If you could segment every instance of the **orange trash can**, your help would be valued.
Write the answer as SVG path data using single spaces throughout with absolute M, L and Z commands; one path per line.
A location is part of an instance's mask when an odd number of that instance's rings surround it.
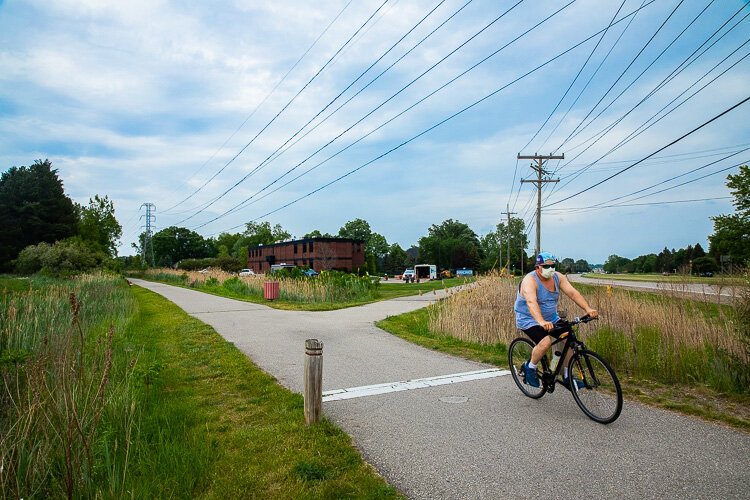
M 264 282 L 264 300 L 275 300 L 279 298 L 279 282 Z

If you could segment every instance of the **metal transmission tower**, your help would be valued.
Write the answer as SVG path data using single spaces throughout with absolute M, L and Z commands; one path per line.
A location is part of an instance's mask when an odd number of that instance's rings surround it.
M 145 215 L 141 215 L 140 218 L 145 220 L 145 225 L 140 227 L 145 228 L 145 235 L 142 250 L 142 260 L 144 267 L 150 257 L 150 263 L 151 267 L 155 267 L 152 239 L 152 231 L 156 217 L 155 215 L 156 207 L 153 203 L 143 203 L 140 208 L 144 208 L 145 206 L 146 211 Z
M 506 212 L 501 212 L 505 215 L 507 215 L 507 224 L 506 228 L 507 242 L 507 255 L 506 268 L 510 274 L 510 245 L 511 241 L 510 228 L 511 215 L 518 214 L 514 212 L 510 212 L 509 207 L 509 203 L 506 206 Z
M 542 177 L 550 174 L 544 170 L 544 163 L 551 159 L 564 159 L 564 155 L 525 155 L 517 154 L 517 160 L 527 159 L 536 160 L 530 166 L 537 174 L 537 179 L 531 180 L 521 180 L 521 183 L 531 183 L 536 184 L 537 190 L 537 202 L 536 225 L 536 237 L 535 256 L 540 253 L 541 221 L 541 188 L 544 183 L 557 183 L 560 179 L 549 179 Z

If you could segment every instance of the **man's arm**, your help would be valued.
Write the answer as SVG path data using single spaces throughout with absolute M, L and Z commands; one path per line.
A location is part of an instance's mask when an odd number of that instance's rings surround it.
M 560 279 L 560 290 L 564 293 L 580 307 L 585 310 L 587 314 L 594 318 L 598 317 L 598 312 L 590 306 L 580 292 L 579 292 L 574 288 L 565 275 L 557 273 Z
M 550 331 L 554 327 L 553 323 L 545 320 L 541 312 L 541 310 L 538 304 L 537 295 L 537 285 L 534 279 L 528 276 L 522 281 L 521 290 L 521 295 L 526 301 L 530 314 L 537 322 L 543 328 L 547 331 Z

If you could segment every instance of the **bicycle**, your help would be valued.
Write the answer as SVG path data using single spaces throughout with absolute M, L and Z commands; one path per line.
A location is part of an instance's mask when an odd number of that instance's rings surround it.
M 531 351 L 536 344 L 527 337 L 518 337 L 511 342 L 508 352 L 512 377 L 519 389 L 527 396 L 534 399 L 540 398 L 546 393 L 554 392 L 556 384 L 562 381 L 557 379 L 562 374 L 563 362 L 569 350 L 573 349 L 573 354 L 568 364 L 568 384 L 563 386 L 570 390 L 576 403 L 589 418 L 604 425 L 613 422 L 620 416 L 623 404 L 622 390 L 618 378 L 606 360 L 598 354 L 586 348 L 585 344 L 576 337 L 577 325 L 595 320 L 587 315 L 572 321 L 560 320 L 550 334 L 566 331 L 553 342 L 549 351 L 554 354 L 556 345 L 564 343 L 557 366 L 551 368 L 547 355 L 543 357 L 537 367 L 537 373 L 540 383 L 540 387 L 534 387 L 526 383 L 524 363 L 531 358 Z

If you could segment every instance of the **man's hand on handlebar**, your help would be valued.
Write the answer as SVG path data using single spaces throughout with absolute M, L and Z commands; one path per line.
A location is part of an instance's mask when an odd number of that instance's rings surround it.
M 539 326 L 542 326 L 543 329 L 549 332 L 555 328 L 555 326 L 552 322 L 546 321 L 545 321 Z
M 593 319 L 595 319 L 598 317 L 598 313 L 597 310 L 593 309 L 589 309 L 586 311 L 586 315 Z

